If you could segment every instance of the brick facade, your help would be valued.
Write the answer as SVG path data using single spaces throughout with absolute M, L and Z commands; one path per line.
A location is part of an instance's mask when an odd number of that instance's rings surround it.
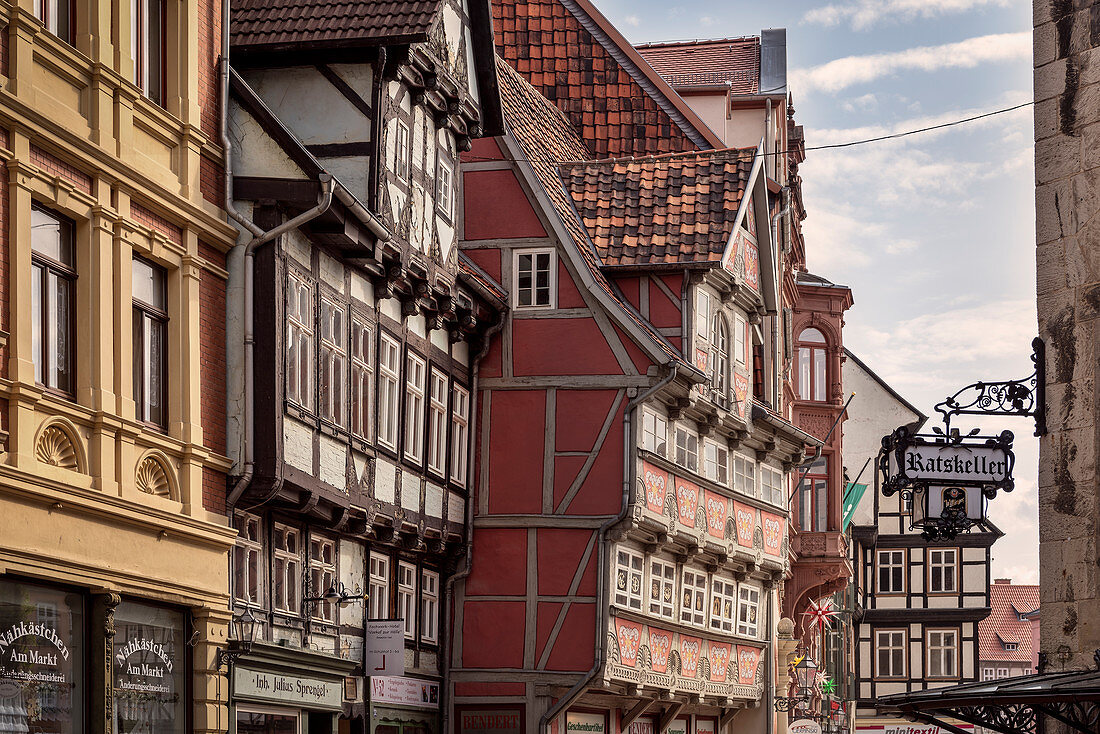
M 226 280 L 220 275 L 204 268 L 200 277 L 200 377 L 202 386 L 201 405 L 201 421 L 205 447 L 219 454 L 225 454 L 226 447 Z M 225 513 L 225 474 L 204 467 L 203 476 L 203 505 L 208 511 Z M 225 268 L 225 256 L 209 245 L 200 242 L 199 253 L 204 260 L 220 269 Z

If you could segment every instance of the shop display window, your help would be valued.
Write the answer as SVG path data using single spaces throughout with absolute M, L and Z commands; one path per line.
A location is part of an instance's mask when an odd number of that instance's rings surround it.
M 268 712 L 243 710 L 239 707 L 236 712 L 236 728 L 237 734 L 299 734 L 299 717 L 296 711 L 284 712 Z
M 134 602 L 125 601 L 116 608 L 114 615 L 116 632 L 113 640 L 114 674 L 113 686 L 115 734 L 182 734 L 188 730 L 187 691 L 187 657 L 184 613 Z

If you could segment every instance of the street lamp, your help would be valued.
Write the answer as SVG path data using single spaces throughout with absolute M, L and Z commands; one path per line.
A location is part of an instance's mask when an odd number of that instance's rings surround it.
M 257 621 L 250 609 L 246 608 L 243 613 L 233 616 L 231 628 L 236 635 L 228 640 L 226 646 L 217 650 L 217 658 L 218 668 L 232 664 L 238 657 L 250 653 L 255 636 Z
M 776 696 L 773 703 L 774 709 L 778 712 L 786 712 L 800 707 L 800 705 L 808 702 L 812 696 L 815 677 L 818 667 L 817 663 L 810 659 L 808 655 L 804 655 L 793 664 L 797 695 L 789 697 L 785 696 Z

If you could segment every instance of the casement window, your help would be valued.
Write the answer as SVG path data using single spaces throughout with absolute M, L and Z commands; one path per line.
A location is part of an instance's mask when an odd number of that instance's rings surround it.
M 642 609 L 643 583 L 644 568 L 642 555 L 620 547 L 616 555 L 615 584 L 615 604 L 638 612 Z
M 996 676 L 997 679 L 1001 679 L 1010 677 L 1010 670 L 1007 668 L 998 668 Z
M 287 277 L 287 304 L 286 309 L 287 331 L 287 363 L 286 367 L 287 375 L 286 395 L 288 401 L 308 410 L 312 410 L 313 383 L 312 379 L 313 329 L 313 294 L 311 285 L 303 278 L 293 273 Z
M 679 465 L 692 471 L 698 471 L 698 437 L 688 429 L 681 426 L 676 426 L 675 433 L 676 448 L 675 461 Z
M 436 172 L 436 200 L 437 212 L 449 220 L 453 219 L 454 201 L 454 181 L 453 166 L 439 157 L 437 161 Z
M 323 538 L 315 537 L 310 539 L 309 565 L 311 596 L 321 596 L 334 586 L 336 577 L 336 550 L 334 540 Z M 335 624 L 336 605 L 328 601 L 318 601 L 313 604 L 312 613 L 312 618 L 318 621 L 330 624 Z
M 446 467 L 447 402 L 448 392 L 448 387 L 446 375 L 432 368 L 430 384 L 428 435 L 428 468 L 438 474 L 443 474 Z
M 273 606 L 276 610 L 291 614 L 298 614 L 300 610 L 301 568 L 301 552 L 300 533 L 297 529 L 276 523 L 273 529 Z M 312 595 L 322 595 L 327 587 L 318 591 L 314 587 Z
M 72 222 L 34 205 L 31 210 L 31 239 L 32 261 L 31 296 L 32 314 L 32 339 L 35 379 L 38 384 L 72 395 L 75 389 L 74 370 L 75 338 L 74 321 L 74 303 L 76 282 L 73 227 Z
M 681 576 L 681 594 L 680 623 L 703 627 L 705 625 L 706 619 L 707 574 L 702 572 L 684 569 Z
M 905 650 L 906 630 L 875 630 L 876 661 L 876 676 L 880 678 L 897 678 L 906 676 L 905 663 Z
M 823 401 L 827 400 L 826 365 L 826 341 L 822 332 L 815 328 L 807 328 L 801 332 L 799 336 L 797 384 L 799 397 L 804 400 Z
M 1003 642 L 1003 646 L 1006 651 L 1014 651 L 1018 650 L 1019 643 L 1015 642 Z
M 711 318 L 711 298 L 709 293 L 703 290 L 699 289 L 696 295 L 696 332 L 698 339 L 707 340 L 709 335 L 709 329 Z
M 337 426 L 344 427 L 346 423 L 347 412 L 346 405 L 347 353 L 345 338 L 345 309 L 322 297 L 320 312 L 320 387 L 321 417 Z
M 926 673 L 929 678 L 953 678 L 957 676 L 957 630 L 927 630 L 926 635 L 926 644 L 927 656 Z
M 735 314 L 734 335 L 734 357 L 736 364 L 742 366 L 746 365 L 747 361 L 746 341 L 747 325 L 745 318 L 739 314 Z
M 452 390 L 451 447 L 451 464 L 450 477 L 452 482 L 462 486 L 466 484 L 468 461 L 469 427 L 469 393 L 465 388 L 455 385 Z
M 400 347 L 397 341 L 383 333 L 380 340 L 379 351 L 378 396 L 378 416 L 377 439 L 380 444 L 396 451 L 397 447 L 398 430 Z
M 786 504 L 784 475 L 782 471 L 774 469 L 765 465 L 761 465 L 760 469 L 761 481 L 761 498 L 766 501 L 774 505 L 782 507 Z
M 754 638 L 758 636 L 758 623 L 760 600 L 760 588 L 742 584 L 739 589 L 739 597 L 737 631 L 738 635 Z
M 828 457 L 822 457 L 812 463 L 802 482 L 799 492 L 799 516 L 800 530 L 807 531 L 822 532 L 827 530 L 828 497 Z
M 667 435 L 668 429 L 666 417 L 647 410 L 643 410 L 642 428 L 643 440 L 643 449 L 663 457 L 667 455 Z
M 398 565 L 397 596 L 397 612 L 402 615 L 405 639 L 415 639 L 417 627 L 416 568 L 412 563 L 400 561 Z
M 726 447 L 710 441 L 704 441 L 704 476 L 723 485 L 727 485 L 729 480 L 729 453 Z
M 131 54 L 134 70 L 134 82 L 151 101 L 163 107 L 165 99 L 166 0 L 131 0 Z
M 756 464 L 754 460 L 746 456 L 739 454 L 734 454 L 733 461 L 733 471 L 734 489 L 739 492 L 747 496 L 756 497 L 756 478 L 755 474 Z
M 649 614 L 672 620 L 674 614 L 675 596 L 675 565 L 658 559 L 651 559 L 649 565 L 649 597 L 648 610 Z
M 435 643 L 438 639 L 439 611 L 439 576 L 437 572 L 424 569 L 421 573 L 421 641 L 428 643 Z
M 734 627 L 734 613 L 737 590 L 736 585 L 733 581 L 729 581 L 713 577 L 711 584 L 711 604 L 709 624 L 710 628 L 717 631 L 732 634 Z
M 877 555 L 878 569 L 878 593 L 888 594 L 905 593 L 905 575 L 906 571 L 905 552 L 904 548 L 895 550 L 879 550 Z
M 237 514 L 234 519 L 234 526 L 238 533 L 234 549 L 234 600 L 249 606 L 259 606 L 263 604 L 262 524 L 260 518 L 245 514 Z
M 424 360 L 410 352 L 406 357 L 406 381 L 404 455 L 409 460 L 419 464 L 423 457 L 424 430 L 425 380 L 426 365 Z
M 372 378 L 372 354 L 373 332 L 369 325 L 353 313 L 351 323 L 351 433 L 366 440 L 370 438 L 371 422 Z
M 371 551 L 369 558 L 368 580 L 369 598 L 369 618 L 373 620 L 389 619 L 389 593 L 391 569 L 390 557 Z
M 167 424 L 166 388 L 167 380 L 167 278 L 164 270 L 141 259 L 135 257 L 132 262 L 133 328 L 133 386 L 138 420 L 164 428 Z
M 393 170 L 402 181 L 408 181 L 410 177 L 411 153 L 411 136 L 409 127 L 404 121 L 398 120 L 396 124 L 394 161 Z
M 981 679 L 983 682 L 993 680 L 995 679 L 995 669 L 991 667 L 983 667 L 982 672 Z
M 726 320 L 720 311 L 716 311 L 712 319 L 711 338 L 711 362 L 710 366 L 711 378 L 711 399 L 723 406 L 728 406 L 729 382 L 729 331 Z
M 73 32 L 74 4 L 73 0 L 34 0 L 34 15 L 42 21 L 48 31 L 53 35 L 71 45 L 75 42 Z
M 957 551 L 953 549 L 929 549 L 929 593 L 954 593 L 958 591 L 957 584 Z
M 524 250 L 514 252 L 514 280 L 515 306 L 519 308 L 555 308 L 556 274 L 554 250 Z

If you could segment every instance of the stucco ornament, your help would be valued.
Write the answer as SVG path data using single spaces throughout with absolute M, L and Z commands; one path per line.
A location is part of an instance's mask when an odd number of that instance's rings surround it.
M 80 471 L 80 461 L 78 452 L 72 437 L 59 425 L 54 424 L 44 428 L 39 435 L 35 448 L 35 455 L 40 462 L 72 471 Z
M 172 495 L 172 487 L 168 472 L 162 461 L 154 456 L 146 456 L 138 465 L 135 477 L 135 484 L 138 490 L 145 493 L 170 499 L 174 499 Z

